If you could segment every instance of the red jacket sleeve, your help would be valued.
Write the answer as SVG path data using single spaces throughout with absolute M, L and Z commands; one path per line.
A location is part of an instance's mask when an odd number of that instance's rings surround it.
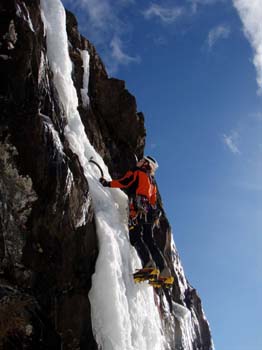
M 132 171 L 128 171 L 122 178 L 113 180 L 110 183 L 110 187 L 115 188 L 127 188 L 132 185 L 132 184 L 135 180 L 137 175 Z

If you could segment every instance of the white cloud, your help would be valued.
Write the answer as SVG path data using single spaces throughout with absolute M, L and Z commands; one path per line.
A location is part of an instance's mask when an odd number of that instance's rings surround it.
M 227 26 L 223 25 L 219 25 L 210 30 L 210 31 L 208 35 L 207 41 L 209 49 L 212 49 L 216 42 L 221 39 L 225 39 L 229 37 L 230 33 L 230 28 Z
M 123 51 L 123 44 L 120 38 L 116 36 L 111 41 L 110 46 L 112 50 L 112 56 L 114 60 L 109 68 L 110 68 L 111 72 L 113 72 L 117 71 L 119 64 L 126 65 L 127 65 L 131 63 L 139 63 L 140 61 L 140 57 L 134 57 L 130 56 Z
M 70 8 L 76 13 L 82 12 L 82 16 L 78 16 L 80 31 L 90 39 L 102 53 L 105 63 L 110 74 L 116 73 L 120 65 L 126 65 L 139 62 L 139 58 L 130 56 L 128 53 L 123 51 L 123 44 L 125 39 L 129 34 L 131 30 L 129 25 L 122 20 L 123 11 L 134 4 L 134 0 L 62 0 L 65 6 L 70 5 Z
M 111 8 L 110 3 L 107 1 L 102 0 L 98 1 L 94 0 L 90 0 L 86 1 L 87 0 L 81 0 L 80 3 L 83 7 L 85 7 L 89 15 L 90 20 L 91 20 L 93 25 L 97 28 L 101 28 L 103 27 L 115 18 Z
M 169 7 L 164 7 L 157 4 L 151 4 L 151 5 L 148 9 L 143 12 L 144 16 L 146 19 L 150 19 L 156 17 L 160 19 L 165 23 L 172 23 L 176 21 L 184 12 L 184 9 L 181 7 L 175 7 L 177 6 Z
M 192 7 L 192 11 L 195 13 L 198 9 L 199 6 L 201 5 L 205 6 L 203 5 L 212 5 L 218 2 L 223 2 L 226 0 L 187 0 L 190 4 L 191 2 Z
M 106 0 L 98 0 L 100 1 L 92 0 L 62 0 L 63 3 L 66 8 L 68 5 L 75 10 L 80 10 L 87 15 L 87 23 L 89 23 L 96 28 L 101 28 L 107 25 L 107 23 L 113 20 L 114 18 L 114 14 L 111 7 L 110 1 Z
M 233 0 L 233 3 L 238 12 L 243 24 L 244 28 L 244 32 L 252 47 L 254 51 L 254 57 L 253 62 L 255 66 L 257 73 L 257 81 L 259 88 L 259 92 L 262 93 L 262 5 L 261 0 Z
M 240 151 L 238 146 L 238 142 L 239 136 L 238 132 L 234 131 L 229 135 L 223 134 L 223 142 L 233 154 L 240 154 Z

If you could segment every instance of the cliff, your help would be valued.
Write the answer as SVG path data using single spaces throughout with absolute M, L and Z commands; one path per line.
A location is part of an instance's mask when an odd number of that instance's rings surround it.
M 102 256 L 103 245 L 100 224 L 100 210 L 106 211 L 102 197 L 98 201 L 96 193 L 101 186 L 95 180 L 90 166 L 86 163 L 87 151 L 108 167 L 108 176 L 118 177 L 136 162 L 134 155 L 142 157 L 145 143 L 146 133 L 143 114 L 137 111 L 136 100 L 127 90 L 124 81 L 109 78 L 104 66 L 93 45 L 78 32 L 76 20 L 72 13 L 66 12 L 66 37 L 62 37 L 60 32 L 53 31 L 50 39 L 53 21 L 48 17 L 48 6 L 54 6 L 53 11 L 61 10 L 61 14 L 57 13 L 58 23 L 63 16 L 60 0 L 2 0 L 0 7 L 0 111 L 0 339 L 0 349 L 119 349 L 107 345 L 103 331 L 96 326 L 97 293 L 95 276 L 99 275 L 98 258 Z M 186 280 L 173 239 L 168 219 L 164 215 L 155 234 L 158 245 L 163 252 L 175 279 L 172 290 L 155 290 L 133 285 L 130 281 L 123 283 L 134 291 L 139 288 L 139 293 L 147 293 L 152 300 L 154 317 L 158 317 L 164 349 L 209 350 L 213 348 L 209 326 L 203 312 L 199 296 Z M 63 51 L 66 46 L 72 63 L 72 75 L 76 105 L 68 103 L 67 86 L 62 86 L 62 72 L 69 68 L 64 61 L 58 62 L 54 56 L 57 49 Z M 76 122 L 84 128 L 77 132 L 85 142 L 78 145 L 77 137 L 72 136 Z M 124 201 L 119 193 L 117 201 L 119 209 Z M 122 227 L 119 240 L 125 239 L 125 247 L 129 247 L 127 238 L 121 237 Z M 135 344 L 130 344 L 125 349 L 138 349 Z M 110 284 L 104 286 L 110 295 Z M 82 144 L 85 148 L 82 154 L 79 150 Z M 162 207 L 161 197 L 157 204 Z M 69 121 L 71 114 L 76 119 Z M 57 45 L 56 51 L 51 45 Z M 63 42 L 68 39 L 68 46 Z

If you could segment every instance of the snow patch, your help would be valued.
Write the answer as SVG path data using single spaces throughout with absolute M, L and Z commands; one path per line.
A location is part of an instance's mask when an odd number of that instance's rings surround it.
M 71 172 L 69 168 L 68 171 L 66 179 L 66 192 L 69 193 L 70 193 L 74 180 L 72 172 Z
M 79 216 L 79 218 L 77 218 L 76 228 L 83 226 L 86 224 L 88 215 L 91 205 L 91 200 L 90 196 L 87 196 L 83 205 L 82 204 L 81 212 Z
M 23 5 L 25 9 L 26 13 L 26 18 L 27 16 L 26 20 L 32 32 L 35 32 L 30 16 L 29 12 L 25 4 L 23 2 Z
M 40 114 L 43 119 L 43 120 L 45 131 L 51 134 L 53 141 L 56 147 L 55 146 L 56 151 L 57 151 L 62 155 L 64 154 L 63 150 L 63 146 L 60 139 L 58 132 L 56 131 L 50 118 L 47 116 L 40 113 Z

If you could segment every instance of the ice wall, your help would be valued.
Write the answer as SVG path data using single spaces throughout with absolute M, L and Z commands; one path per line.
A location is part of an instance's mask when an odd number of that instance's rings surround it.
M 99 173 L 93 164 L 89 162 L 90 157 L 96 160 L 102 167 L 106 177 L 109 178 L 108 170 L 99 154 L 94 150 L 87 137 L 78 110 L 78 97 L 71 77 L 72 65 L 68 51 L 68 42 L 66 28 L 65 12 L 60 0 L 41 0 L 42 17 L 45 27 L 47 46 L 47 57 L 53 73 L 53 79 L 61 101 L 67 121 L 67 125 L 65 129 L 65 135 L 73 152 L 77 154 L 89 184 L 96 216 L 96 221 L 99 244 L 99 255 L 97 260 L 95 273 L 92 280 L 92 288 L 89 295 L 92 311 L 92 321 L 94 334 L 98 344 L 105 350 L 133 350 L 137 349 L 150 350 L 159 350 L 164 349 L 164 339 L 161 332 L 161 323 L 158 310 L 155 305 L 153 289 L 147 285 L 135 285 L 132 276 L 134 269 L 140 267 L 140 263 L 135 251 L 130 245 L 128 238 L 128 230 L 126 220 L 127 197 L 119 190 L 102 188 L 98 181 Z M 86 73 L 83 89 L 86 94 L 88 86 Z M 86 211 L 83 207 L 83 218 L 81 222 L 84 223 L 85 213 L 88 209 L 89 203 L 86 203 Z M 85 51 L 84 63 L 86 72 L 88 57 Z

